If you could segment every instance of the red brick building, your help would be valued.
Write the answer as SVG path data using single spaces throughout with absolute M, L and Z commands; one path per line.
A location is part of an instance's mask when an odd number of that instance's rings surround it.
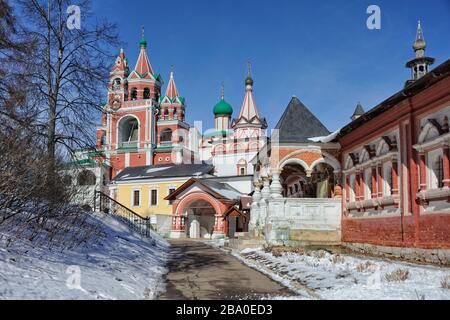
M 435 60 L 425 56 L 425 43 L 419 21 L 417 37 L 413 47 L 417 57 L 405 65 L 412 70 L 412 79 L 407 81 L 404 88 L 366 113 L 361 112 L 360 107 L 355 113 L 353 121 L 341 130 L 337 138 L 341 146 L 341 156 L 344 186 L 342 228 L 342 242 L 358 246 L 365 244 L 389 247 L 412 247 L 426 249 L 450 249 L 450 136 L 448 120 L 450 116 L 450 59 L 443 63 L 431 71 L 427 69 Z
M 113 178 L 125 168 L 130 167 L 177 163 L 181 163 L 185 157 L 190 159 L 192 154 L 188 149 L 189 126 L 185 121 L 185 98 L 179 95 L 172 72 L 164 95 L 160 95 L 163 81 L 160 75 L 153 70 L 147 52 L 147 43 L 143 33 L 140 43 L 140 52 L 134 69 L 130 70 L 128 61 L 122 48 L 111 70 L 108 88 L 108 100 L 103 107 L 102 114 L 102 124 L 97 130 L 97 149 L 103 151 L 111 169 L 111 177 Z

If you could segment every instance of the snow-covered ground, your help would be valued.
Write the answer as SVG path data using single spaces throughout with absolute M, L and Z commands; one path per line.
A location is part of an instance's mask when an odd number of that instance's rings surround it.
M 154 299 L 165 289 L 163 278 L 167 271 L 165 267 L 168 257 L 168 243 L 157 235 L 152 233 L 152 239 L 144 239 L 132 231 L 117 218 L 98 214 L 89 217 L 89 222 L 97 225 L 99 232 L 98 236 L 87 244 L 65 251 L 33 246 L 22 241 L 20 244 L 8 247 L 0 244 L 0 299 Z
M 443 268 L 426 265 L 420 265 L 383 259 L 359 257 L 350 255 L 334 254 L 321 250 L 293 253 L 295 252 L 286 252 L 274 255 L 261 249 L 245 249 L 239 252 L 232 252 L 236 257 L 248 265 L 268 275 L 275 280 L 284 284 L 298 293 L 297 299 L 349 299 L 361 299 L 376 300 L 380 299 L 399 300 L 403 299 L 450 300 L 450 289 L 443 289 L 441 282 L 445 277 L 450 277 L 450 268 Z M 405 270 L 408 275 L 406 280 L 388 280 L 389 276 L 398 269 Z M 276 298 L 286 299 L 286 297 L 271 297 Z

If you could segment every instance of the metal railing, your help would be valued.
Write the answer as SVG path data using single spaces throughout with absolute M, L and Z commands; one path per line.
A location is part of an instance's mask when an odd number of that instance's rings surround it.
M 123 141 L 125 142 L 120 142 L 119 144 L 119 148 L 137 148 L 138 146 L 138 141 Z
M 123 205 L 107 195 L 100 191 L 95 191 L 94 204 L 94 210 L 114 215 L 118 217 L 132 229 L 140 234 L 145 237 L 151 237 L 151 230 L 153 230 L 149 217 L 143 217 L 137 213 Z

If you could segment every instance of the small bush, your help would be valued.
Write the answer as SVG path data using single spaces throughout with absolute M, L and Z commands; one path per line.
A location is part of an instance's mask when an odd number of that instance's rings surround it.
M 410 274 L 409 275 L 409 270 L 405 269 L 397 269 L 389 273 L 385 274 L 385 279 L 389 282 L 397 282 L 404 281 L 408 279 Z
M 441 281 L 441 287 L 444 289 L 450 289 L 450 275 L 446 275 L 448 276 L 444 276 Z
M 312 251 L 310 252 L 310 256 L 314 257 L 315 258 L 320 259 L 324 258 L 327 252 L 323 250 L 320 250 L 316 251 Z
M 273 246 L 265 246 L 264 249 L 266 253 L 270 253 L 275 257 L 279 257 L 286 253 L 304 254 L 305 252 L 304 248 L 300 247 L 291 247 Z
M 271 246 L 266 246 L 268 245 L 264 246 L 264 250 L 267 254 L 268 253 L 272 252 L 273 247 Z
M 361 263 L 357 265 L 356 270 L 361 273 L 363 272 L 370 271 L 375 271 L 376 267 L 377 266 L 373 263 L 369 261 L 368 261 Z
M 284 248 L 280 247 L 275 247 L 274 249 L 273 247 L 271 252 L 274 257 L 281 257 L 285 251 Z
M 334 254 L 336 255 L 333 255 L 331 260 L 333 264 L 338 264 L 343 263 L 345 262 L 345 258 L 339 254 Z

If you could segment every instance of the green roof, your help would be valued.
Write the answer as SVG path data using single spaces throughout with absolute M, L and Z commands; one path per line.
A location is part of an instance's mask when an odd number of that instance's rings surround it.
M 232 115 L 233 111 L 233 109 L 231 105 L 222 98 L 214 107 L 213 111 L 215 115 Z
M 202 136 L 206 138 L 220 136 L 227 136 L 231 134 L 232 134 L 232 130 L 219 130 L 217 131 L 207 132 Z
M 147 46 L 147 42 L 143 36 L 140 41 L 140 45 L 143 46 L 147 47 L 145 46 Z
M 159 98 L 159 102 L 162 103 L 162 101 L 166 98 L 172 103 L 176 102 L 176 98 L 171 98 L 167 96 L 162 96 Z M 184 105 L 185 103 L 185 98 L 180 96 L 178 96 L 179 101 Z
M 70 164 L 77 165 L 84 165 L 89 164 L 89 165 L 93 164 L 97 164 L 97 162 L 89 158 L 90 159 L 86 159 L 78 160 L 70 162 Z

